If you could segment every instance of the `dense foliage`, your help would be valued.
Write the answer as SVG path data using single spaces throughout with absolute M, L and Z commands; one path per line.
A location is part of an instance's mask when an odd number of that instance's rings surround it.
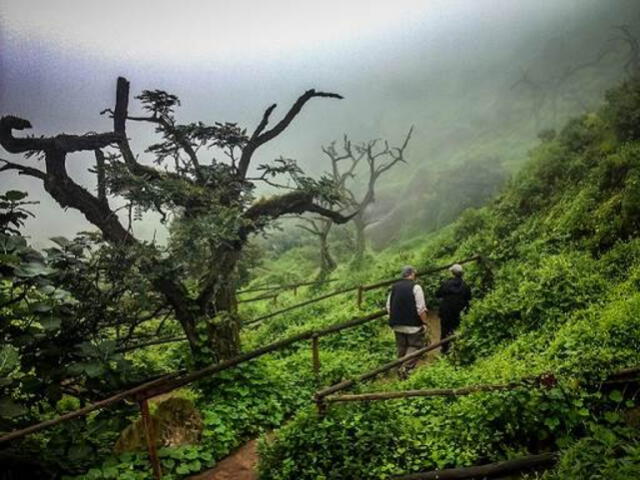
M 559 385 L 541 390 L 528 381 L 513 391 L 483 393 L 457 398 L 416 399 L 333 406 L 325 417 L 318 416 L 309 399 L 318 385 L 329 385 L 372 368 L 393 357 L 393 338 L 383 319 L 321 339 L 321 379 L 313 377 L 309 344 L 298 344 L 171 394 L 193 400 L 202 417 L 203 433 L 199 444 L 161 445 L 159 452 L 166 479 L 179 479 L 213 465 L 245 441 L 277 428 L 261 441 L 261 479 L 383 479 L 395 474 L 482 463 L 534 452 L 558 450 L 562 453 L 557 468 L 544 474 L 546 479 L 585 478 L 585 471 L 606 478 L 632 478 L 640 473 L 639 437 L 631 427 L 637 420 L 637 402 L 632 391 L 597 386 L 611 371 L 640 363 L 640 201 L 640 140 L 633 126 L 639 110 L 640 82 L 631 80 L 609 94 L 604 108 L 570 121 L 560 132 L 545 132 L 527 164 L 491 205 L 463 213 L 456 222 L 434 233 L 400 241 L 359 265 L 344 263 L 333 272 L 334 282 L 279 292 L 277 300 L 240 304 L 240 317 L 248 319 L 335 289 L 395 276 L 400 265 L 413 264 L 422 269 L 481 253 L 490 261 L 465 268 L 475 298 L 461 325 L 461 338 L 448 358 L 441 358 L 401 382 L 392 377 L 357 387 L 360 391 L 460 386 L 515 381 L 553 371 Z M 145 250 L 121 250 L 87 234 L 73 240 L 55 238 L 55 246 L 41 254 L 30 248 L 18 229 L 27 214 L 24 194 L 8 192 L 0 198 L 2 345 L 0 352 L 2 431 L 60 414 L 139 379 L 190 364 L 186 342 L 129 350 L 131 343 L 181 332 L 175 321 L 167 321 L 160 301 L 139 268 Z M 124 404 L 30 437 L 3 450 L 2 455 L 38 456 L 42 469 L 80 479 L 149 479 L 151 475 L 146 453 L 140 449 L 116 454 L 113 448 L 122 429 L 139 416 L 132 405 Z M 365 294 L 363 309 L 359 311 L 352 296 L 338 297 L 275 317 L 241 331 L 245 351 L 309 329 L 331 325 L 380 308 L 385 292 L 373 291 Z M 245 256 L 241 274 L 255 286 L 308 280 L 315 268 L 304 247 L 284 248 L 257 268 L 258 253 Z M 198 251 L 202 246 L 190 244 L 208 224 L 202 219 L 174 223 L 173 249 Z M 436 275 L 422 279 L 430 309 L 437 306 L 432 296 L 443 277 Z M 180 257 L 181 268 L 195 277 L 203 273 L 196 255 Z M 167 145 L 159 144 L 154 151 L 164 156 Z M 159 400 L 152 403 L 152 414 L 158 410 Z
M 498 383 L 553 372 L 559 380 L 558 386 L 547 390 L 526 386 L 509 392 L 477 394 L 456 399 L 422 399 L 333 407 L 323 419 L 309 408 L 262 445 L 261 473 L 265 479 L 344 478 L 387 478 L 393 474 L 475 464 L 523 454 L 558 449 L 564 452 L 556 471 L 548 473 L 549 478 L 585 478 L 585 472 L 600 472 L 603 478 L 634 478 L 640 471 L 636 433 L 624 428 L 627 410 L 636 406 L 631 392 L 598 389 L 596 384 L 614 370 L 640 363 L 640 296 L 638 292 L 640 248 L 638 216 L 640 148 L 632 120 L 638 116 L 639 81 L 630 81 L 610 93 L 604 109 L 572 120 L 558 134 L 546 135 L 523 170 L 492 205 L 464 214 L 454 225 L 427 239 L 429 256 L 415 256 L 421 266 L 432 262 L 434 258 L 461 258 L 482 251 L 493 263 L 493 287 L 476 286 L 476 298 L 461 327 L 462 340 L 456 345 L 452 356 L 420 370 L 405 382 L 359 387 L 365 390 L 453 387 L 481 383 Z

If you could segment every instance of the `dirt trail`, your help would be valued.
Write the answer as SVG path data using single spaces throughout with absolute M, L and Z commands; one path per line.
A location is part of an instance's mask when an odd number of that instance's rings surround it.
M 195 476 L 189 477 L 189 480 L 257 480 L 258 476 L 255 470 L 258 461 L 257 448 L 257 440 L 253 439 L 244 445 L 219 462 L 214 468 L 201 473 Z
M 191 477 L 187 480 L 257 480 L 256 466 L 258 462 L 257 445 L 257 440 L 255 439 L 250 441 L 238 449 L 222 460 L 213 468 Z M 436 311 L 429 311 L 428 316 L 430 339 L 430 343 L 435 343 L 439 341 L 440 337 L 440 321 Z M 426 358 L 422 359 L 419 363 L 421 365 L 432 362 L 439 354 L 440 348 L 434 351 L 429 352 Z M 394 373 L 392 378 L 396 378 Z
M 433 310 L 429 310 L 427 313 L 427 317 L 429 334 L 429 343 L 431 344 L 439 342 L 441 337 L 441 332 L 440 319 L 437 311 Z M 427 358 L 431 361 L 438 357 L 440 353 L 441 348 L 439 348 L 427 353 Z

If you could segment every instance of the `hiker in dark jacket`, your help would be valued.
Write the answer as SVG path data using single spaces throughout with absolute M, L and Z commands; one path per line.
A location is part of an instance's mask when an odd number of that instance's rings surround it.
M 462 265 L 455 264 L 449 268 L 452 277 L 444 281 L 438 290 L 436 295 L 440 300 L 439 314 L 441 322 L 441 339 L 451 336 L 460 324 L 460 313 L 468 309 L 471 298 L 471 292 L 469 288 L 462 279 L 463 273 Z M 449 350 L 449 343 L 442 346 L 442 353 L 447 353 Z
M 402 271 L 402 279 L 396 282 L 392 287 L 388 297 L 386 306 L 389 314 L 389 324 L 394 331 L 398 358 L 403 357 L 425 346 L 425 336 L 427 319 L 426 314 L 427 309 L 422 287 L 415 282 L 416 276 L 416 270 L 410 266 L 405 266 Z M 406 378 L 411 370 L 416 366 L 418 359 L 414 358 L 404 363 L 400 368 L 398 373 L 401 378 Z

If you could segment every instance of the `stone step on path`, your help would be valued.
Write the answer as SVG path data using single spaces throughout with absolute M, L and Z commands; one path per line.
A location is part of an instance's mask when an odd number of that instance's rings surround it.
M 213 468 L 191 477 L 187 480 L 257 480 L 258 476 L 256 471 L 256 467 L 258 462 L 257 445 L 257 439 L 253 439 L 238 449 L 222 460 Z

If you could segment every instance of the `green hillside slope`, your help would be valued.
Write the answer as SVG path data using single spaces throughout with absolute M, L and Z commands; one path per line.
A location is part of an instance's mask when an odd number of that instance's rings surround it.
M 406 262 L 422 267 L 481 253 L 492 260 L 492 279 L 471 267 L 466 275 L 474 287 L 475 299 L 461 326 L 461 337 L 452 356 L 422 368 L 406 381 L 362 386 L 362 391 L 459 386 L 510 381 L 553 371 L 560 383 L 550 390 L 527 388 L 450 398 L 400 400 L 333 406 L 324 418 L 309 407 L 262 445 L 261 475 L 263 479 L 386 478 L 395 474 L 482 463 L 528 453 L 560 450 L 563 454 L 556 470 L 546 474 L 548 478 L 638 478 L 640 474 L 640 442 L 637 431 L 629 429 L 629 410 L 635 406 L 635 398 L 625 391 L 600 392 L 589 387 L 617 369 L 640 364 L 640 121 L 640 81 L 629 81 L 608 94 L 602 110 L 570 120 L 558 134 L 551 133 L 531 152 L 528 164 L 492 205 L 467 212 L 453 225 L 431 236 L 391 248 L 370 261 L 365 269 L 353 274 L 347 266 L 339 273 L 351 282 L 387 276 Z M 427 296 L 432 295 L 437 277 L 426 280 Z M 365 335 L 356 344 L 378 345 Z M 371 296 L 369 305 L 379 304 L 383 298 Z M 345 308 L 335 304 L 325 313 Z
M 434 233 L 397 242 L 380 253 L 369 253 L 363 265 L 342 264 L 334 273 L 335 282 L 280 293 L 277 306 L 270 301 L 239 304 L 243 317 L 250 319 L 328 292 L 395 276 L 405 263 L 424 269 L 481 253 L 491 260 L 488 265 L 468 264 L 465 274 L 475 296 L 451 355 L 419 369 L 404 383 L 389 377 L 357 387 L 361 391 L 399 390 L 508 382 L 552 371 L 560 381 L 558 387 L 547 390 L 529 387 L 460 397 L 398 400 L 332 406 L 325 417 L 319 417 L 310 398 L 319 385 L 313 374 L 309 344 L 304 342 L 222 373 L 175 395 L 191 397 L 202 415 L 203 431 L 201 443 L 159 449 L 165 479 L 184 478 L 214 465 L 242 443 L 275 428 L 262 442 L 260 468 L 261 479 L 385 479 L 397 474 L 484 463 L 529 453 L 561 451 L 559 467 L 545 475 L 554 479 L 612 478 L 621 480 L 640 477 L 640 437 L 629 425 L 637 402 L 632 392 L 617 389 L 602 391 L 592 387 L 614 370 L 640 364 L 640 202 L 640 81 L 626 83 L 609 94 L 604 109 L 570 121 L 558 134 L 549 132 L 531 153 L 527 165 L 491 205 L 464 213 L 456 222 Z M 330 385 L 377 367 L 395 357 L 393 335 L 383 318 L 321 339 L 321 385 Z M 276 316 L 243 330 L 243 350 L 247 351 L 310 329 L 333 325 L 377 310 L 385 303 L 384 289 L 366 292 L 361 310 L 350 293 Z M 65 468 L 83 474 L 76 479 L 151 479 L 147 453 L 141 450 L 115 455 L 110 451 L 118 432 L 93 436 L 74 432 L 74 449 L 98 444 L 92 455 Z M 266 261 L 253 284 L 279 284 L 315 276 L 315 265 L 309 261 L 311 246 L 291 249 Z M 189 348 L 181 342 L 132 352 L 129 356 L 136 363 L 170 371 Z M 61 457 L 69 434 L 63 425 L 52 428 L 46 455 Z M 445 274 L 422 278 L 429 308 L 437 308 L 433 293 Z M 98 428 L 101 416 L 87 419 L 87 427 Z M 134 421 L 135 411 L 125 415 Z

